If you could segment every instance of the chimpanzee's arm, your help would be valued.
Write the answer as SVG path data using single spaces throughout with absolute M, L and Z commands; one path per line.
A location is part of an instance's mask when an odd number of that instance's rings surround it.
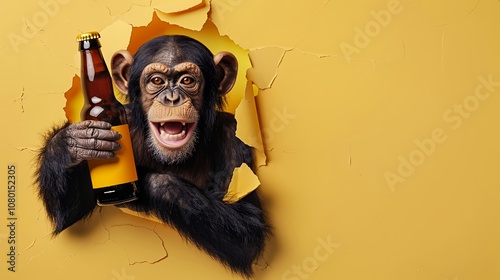
M 140 207 L 146 207 L 145 211 L 155 215 L 167 223 L 178 229 L 185 237 L 217 259 L 229 266 L 232 270 L 247 276 L 252 275 L 252 263 L 262 254 L 269 229 L 265 215 L 260 205 L 259 197 L 255 191 L 239 201 L 234 203 L 228 203 L 221 200 L 218 194 L 212 195 L 197 188 L 190 183 L 174 175 L 168 174 L 148 173 L 139 175 L 139 182 L 144 188 L 139 201 Z
M 65 137 L 65 133 L 68 123 L 60 128 L 54 128 L 48 135 L 45 145 L 38 155 L 39 165 L 37 172 L 38 189 L 39 195 L 43 201 L 48 215 L 54 225 L 54 234 L 57 234 L 77 221 L 89 215 L 92 211 L 96 204 L 88 177 L 88 171 L 85 163 L 68 168 L 72 161 L 68 146 L 66 144 Z
M 112 126 L 106 123 L 86 121 L 78 124 L 66 124 L 61 127 L 54 127 L 47 135 L 45 144 L 38 154 L 38 164 L 36 175 L 39 195 L 43 202 L 49 217 L 54 225 L 54 235 L 59 233 L 77 221 L 91 214 L 96 205 L 96 201 L 94 197 L 87 164 L 85 160 L 91 158 L 108 158 L 113 156 L 112 151 L 118 149 L 119 145 L 108 140 L 115 140 L 121 137 L 108 129 Z

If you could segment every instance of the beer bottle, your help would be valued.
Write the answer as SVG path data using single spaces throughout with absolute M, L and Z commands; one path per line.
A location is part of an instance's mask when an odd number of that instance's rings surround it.
M 99 41 L 100 36 L 99 32 L 87 32 L 77 36 L 81 58 L 81 81 L 84 98 L 84 105 L 81 112 L 81 120 L 94 120 L 105 121 L 113 125 L 112 130 L 118 131 L 123 137 L 117 141 L 121 146 L 121 150 L 116 151 L 116 157 L 104 160 L 100 159 L 90 160 L 88 162 L 93 189 L 98 205 L 113 205 L 132 201 L 137 199 L 137 176 L 129 130 L 124 106 L 115 98 L 110 74 L 108 70 L 100 49 L 101 45 Z

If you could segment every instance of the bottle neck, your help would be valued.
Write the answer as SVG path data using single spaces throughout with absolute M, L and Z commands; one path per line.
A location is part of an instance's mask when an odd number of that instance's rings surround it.
M 100 49 L 100 44 L 97 38 L 86 41 L 80 41 L 79 48 L 81 55 L 81 70 L 82 88 L 86 104 L 98 104 L 96 103 L 107 104 L 112 103 L 116 101 L 113 90 L 111 77 Z

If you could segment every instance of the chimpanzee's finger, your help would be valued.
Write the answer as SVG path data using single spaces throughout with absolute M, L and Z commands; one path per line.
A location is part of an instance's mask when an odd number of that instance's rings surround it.
M 122 137 L 118 132 L 111 130 L 111 126 L 108 122 L 94 121 L 83 121 L 85 122 L 78 123 L 71 125 L 67 128 L 67 133 L 69 137 L 77 139 L 77 138 L 82 139 L 92 139 L 90 138 L 102 140 L 116 141 Z
M 77 138 L 67 137 L 66 141 L 71 151 L 72 148 L 77 149 L 81 149 L 101 151 L 118 151 L 121 147 L 119 143 L 112 141 L 103 140 L 92 138 L 81 138 L 75 137 Z
M 105 159 L 115 158 L 113 157 L 117 156 L 112 152 L 106 151 L 92 150 L 82 149 L 78 149 L 78 150 L 75 156 L 77 161 L 80 162 L 84 160 Z
M 87 120 L 76 123 L 72 124 L 71 123 L 70 127 L 74 127 L 77 129 L 95 128 L 102 129 L 107 129 L 109 130 L 112 126 L 110 123 L 103 121 Z

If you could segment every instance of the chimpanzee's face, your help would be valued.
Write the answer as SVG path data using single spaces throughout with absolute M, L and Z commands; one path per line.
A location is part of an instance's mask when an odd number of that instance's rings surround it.
M 147 121 L 145 143 L 140 143 L 149 147 L 149 151 L 158 160 L 165 163 L 176 163 L 184 161 L 192 154 L 198 141 L 205 141 L 211 131 L 216 112 L 216 106 L 222 106 L 224 96 L 233 86 L 236 78 L 237 70 L 237 60 L 231 53 L 221 52 L 214 57 L 210 51 L 200 43 L 190 38 L 183 36 L 163 36 L 154 39 L 144 44 L 133 58 L 127 51 L 119 51 L 112 57 L 113 75 L 116 84 L 120 91 L 131 95 L 131 101 L 140 106 L 142 113 Z
M 201 70 L 196 64 L 189 62 L 181 62 L 175 65 L 172 59 L 168 61 L 155 62 L 148 65 L 143 70 L 140 81 L 142 94 L 141 98 L 144 112 L 149 122 L 149 132 L 147 144 L 157 159 L 166 162 L 178 162 L 190 155 L 196 143 L 197 135 L 197 125 L 200 118 L 201 109 L 203 102 L 204 79 Z

